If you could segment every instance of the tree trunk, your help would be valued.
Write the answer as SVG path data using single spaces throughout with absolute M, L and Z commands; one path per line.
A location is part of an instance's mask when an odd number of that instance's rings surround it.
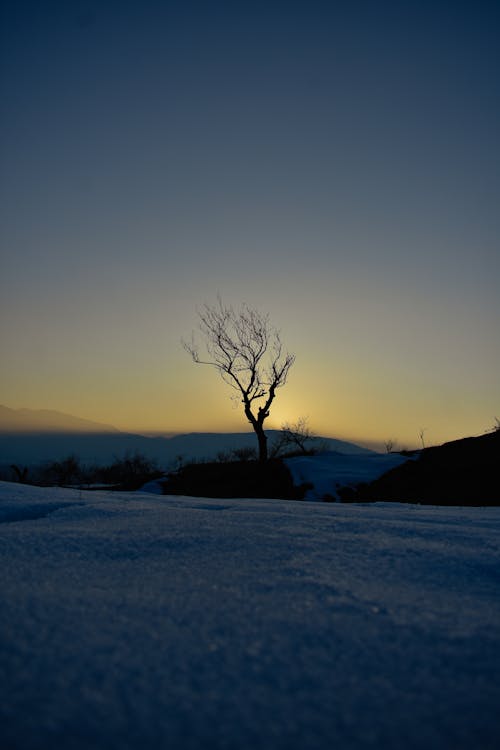
M 267 437 L 261 424 L 257 423 L 253 425 L 257 436 L 259 449 L 259 463 L 264 463 L 268 460 Z

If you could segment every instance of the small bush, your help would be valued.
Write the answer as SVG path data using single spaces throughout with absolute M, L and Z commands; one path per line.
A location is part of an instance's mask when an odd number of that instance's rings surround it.
M 162 472 L 160 471 L 156 462 L 148 458 L 139 452 L 127 453 L 121 458 L 116 458 L 111 465 L 96 469 L 95 476 L 95 480 L 111 485 L 115 485 L 117 489 L 128 490 L 134 490 L 139 488 L 148 481 L 162 476 Z
M 62 486 L 70 485 L 78 483 L 82 481 L 83 473 L 79 458 L 75 454 L 71 454 L 60 461 L 55 461 L 47 463 L 38 469 L 36 480 L 37 484 L 49 486 L 53 485 Z

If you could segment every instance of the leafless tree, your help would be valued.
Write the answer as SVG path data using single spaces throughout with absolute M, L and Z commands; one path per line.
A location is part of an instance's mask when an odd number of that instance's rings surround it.
M 295 423 L 286 422 L 281 425 L 281 434 L 278 440 L 277 449 L 278 452 L 284 448 L 292 448 L 299 451 L 305 455 L 313 451 L 314 442 L 318 440 L 309 426 L 307 417 L 299 417 Z
M 389 454 L 390 453 L 397 450 L 397 440 L 393 438 L 388 438 L 390 439 L 387 439 L 384 445 L 385 445 L 386 452 Z
M 423 449 L 425 448 L 425 444 L 424 435 L 427 429 L 428 428 L 423 428 L 421 427 L 419 431 L 419 435 Z
M 267 438 L 263 426 L 275 398 L 277 389 L 285 385 L 289 371 L 295 360 L 295 356 L 284 350 L 279 331 L 270 324 L 268 315 L 251 308 L 245 304 L 237 311 L 223 303 L 220 297 L 215 305 L 205 305 L 198 313 L 200 331 L 204 341 L 204 354 L 200 353 L 194 334 L 189 342 L 183 341 L 183 346 L 196 363 L 211 365 L 218 371 L 225 383 L 235 390 L 243 405 L 245 415 L 256 433 L 259 450 L 259 460 L 264 463 L 268 458 Z

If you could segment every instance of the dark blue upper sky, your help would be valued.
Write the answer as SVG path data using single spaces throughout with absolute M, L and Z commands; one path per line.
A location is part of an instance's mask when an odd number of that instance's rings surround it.
M 363 425 L 357 404 L 383 403 L 390 432 L 433 419 L 442 427 L 452 416 L 473 428 L 488 417 L 500 395 L 491 373 L 498 363 L 499 179 L 500 88 L 499 63 L 500 2 L 197 2 L 21 2 L 2 3 L 1 35 L 2 285 L 2 336 L 12 355 L 2 384 L 7 405 L 63 407 L 98 419 L 105 404 L 113 403 L 104 421 L 124 412 L 124 405 L 87 363 L 93 355 L 114 373 L 130 367 L 125 353 L 132 337 L 143 359 L 152 358 L 150 370 L 129 377 L 141 383 L 135 401 L 128 380 L 122 387 L 122 401 L 138 403 L 130 418 L 135 424 L 163 398 L 163 415 L 171 408 L 164 368 L 149 408 L 142 379 L 162 368 L 151 353 L 158 343 L 173 351 L 179 336 L 192 325 L 193 306 L 220 292 L 236 304 L 243 299 L 271 311 L 301 357 L 329 377 L 338 367 L 338 350 L 345 371 L 333 391 L 347 390 L 342 406 L 331 404 L 331 423 Z M 288 408 L 327 422 L 328 407 L 302 395 L 309 372 L 303 371 Z M 191 367 L 180 352 L 172 373 Z M 365 367 L 368 375 L 352 383 L 349 374 Z M 418 392 L 418 413 L 404 411 Z M 36 385 L 25 374 L 38 361 Z M 319 328 L 317 340 L 332 344 L 313 346 L 310 332 Z M 396 370 L 395 383 L 384 374 Z

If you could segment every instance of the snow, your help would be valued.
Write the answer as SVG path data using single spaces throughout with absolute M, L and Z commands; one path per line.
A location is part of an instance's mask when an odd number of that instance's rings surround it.
M 139 490 L 143 493 L 149 493 L 159 495 L 163 495 L 163 490 L 162 486 L 165 480 L 165 477 L 159 477 L 161 478 L 151 480 L 144 484 Z
M 306 492 L 305 499 L 310 500 L 316 500 L 328 497 L 338 500 L 338 487 L 354 486 L 359 483 L 373 481 L 386 472 L 411 459 L 398 453 L 382 454 L 375 453 L 367 454 L 344 454 L 336 452 L 325 452 L 317 455 L 296 457 L 284 460 L 291 474 L 295 485 L 309 483 L 314 486 Z
M 439 507 L 396 504 L 352 505 L 271 500 L 220 500 L 39 488 L 0 482 L 0 745 L 7 750 L 41 750 L 63 747 L 76 750 L 203 749 L 325 750 L 333 748 L 494 749 L 500 735 L 500 508 Z

